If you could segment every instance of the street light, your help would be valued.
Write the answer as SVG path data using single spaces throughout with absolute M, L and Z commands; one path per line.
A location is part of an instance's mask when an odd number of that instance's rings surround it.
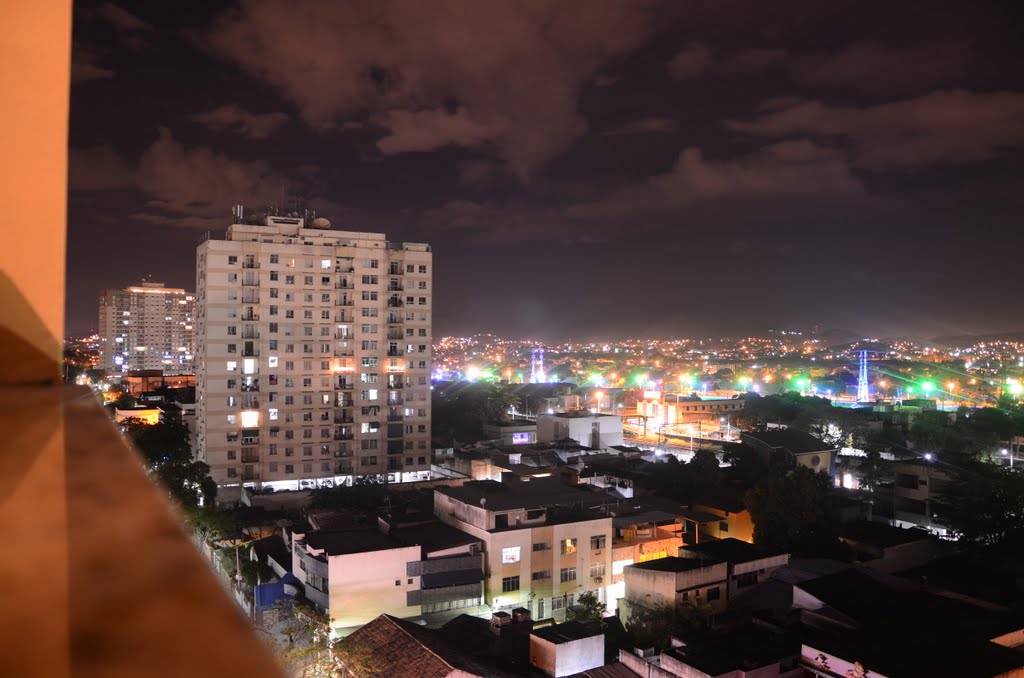
M 603 395 L 603 391 L 596 391 L 595 396 L 597 403 L 597 413 L 599 414 L 601 411 L 601 400 Z
M 1010 464 L 1009 465 L 1012 470 L 1013 466 L 1013 463 L 1014 459 L 1012 454 L 1008 450 L 1004 448 L 1005 449 L 1001 449 L 1001 455 L 1005 457 L 1005 456 L 1009 456 L 1009 460 Z

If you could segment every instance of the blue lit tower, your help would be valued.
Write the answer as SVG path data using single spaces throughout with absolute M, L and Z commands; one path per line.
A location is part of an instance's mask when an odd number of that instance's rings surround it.
M 531 370 L 530 383 L 533 384 L 537 383 L 536 356 L 536 349 L 531 349 Z
M 870 399 L 870 395 L 868 379 L 868 353 L 865 349 L 860 352 L 857 397 L 858 402 L 868 402 Z

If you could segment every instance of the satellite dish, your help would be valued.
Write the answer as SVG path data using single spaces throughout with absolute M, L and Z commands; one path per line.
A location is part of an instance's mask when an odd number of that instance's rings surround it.
M 322 217 L 320 217 L 313 220 L 312 224 L 312 228 L 321 229 L 331 229 L 331 224 L 329 220 Z

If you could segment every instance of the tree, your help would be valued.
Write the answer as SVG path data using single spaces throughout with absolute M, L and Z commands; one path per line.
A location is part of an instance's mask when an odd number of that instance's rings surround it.
M 577 621 L 583 623 L 599 623 L 602 629 L 606 627 L 603 619 L 607 612 L 607 608 L 606 604 L 600 601 L 595 593 L 589 591 L 580 595 L 576 602 L 576 604 L 568 608 L 566 615 L 567 620 L 572 621 Z
M 288 675 L 306 678 L 328 678 L 336 675 L 332 651 L 329 620 L 326 614 L 320 613 L 310 605 L 299 601 L 290 601 L 278 605 L 278 621 L 270 631 L 275 639 L 273 650 Z M 365 670 L 354 670 L 350 675 L 361 676 L 387 675 L 378 673 L 373 667 L 378 666 L 373 657 L 357 650 L 351 656 L 354 667 L 358 659 L 358 667 Z
M 1024 474 L 992 464 L 977 462 L 956 473 L 953 479 L 938 489 L 939 498 L 936 513 L 966 547 L 999 555 L 1018 555 L 1024 551 Z
M 718 485 L 720 481 L 721 474 L 719 461 L 714 451 L 707 449 L 698 449 L 686 466 L 686 470 L 689 477 L 691 496 L 698 496 L 704 494 Z
M 204 506 L 188 506 L 184 507 L 186 523 L 193 531 L 196 537 L 201 543 L 209 545 L 232 534 L 236 529 L 236 525 L 230 514 L 211 504 Z
M 772 550 L 805 556 L 830 555 L 836 550 L 838 529 L 838 514 L 832 501 L 829 477 L 823 473 L 816 473 L 802 465 L 789 469 L 774 467 L 746 493 L 745 502 L 754 523 L 754 543 Z
M 126 420 L 123 425 L 125 431 L 143 457 L 147 471 L 162 484 L 174 500 L 185 506 L 212 505 L 216 495 L 216 484 L 209 475 L 209 465 L 194 459 L 189 440 L 189 431 L 185 425 L 175 421 L 163 421 L 154 425 L 147 425 L 136 420 Z
M 696 608 L 690 605 L 673 606 L 668 604 L 645 605 L 634 601 L 628 601 L 629 614 L 625 623 L 626 630 L 636 647 L 646 647 L 667 648 L 671 642 L 671 638 L 696 629 L 702 625 L 705 617 Z

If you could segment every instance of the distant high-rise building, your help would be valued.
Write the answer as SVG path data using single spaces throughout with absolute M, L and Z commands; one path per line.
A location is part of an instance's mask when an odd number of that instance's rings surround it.
M 308 224 L 298 217 L 267 217 L 264 225 L 233 223 L 223 240 L 205 240 L 197 249 L 197 444 L 199 457 L 211 467 L 211 475 L 219 485 L 241 484 L 287 489 L 348 484 L 361 481 L 404 482 L 430 477 L 430 408 L 432 256 L 428 244 L 386 242 L 384 234 L 332 230 L 324 218 Z
M 99 307 L 99 366 L 111 373 L 120 374 L 140 370 L 161 370 L 167 374 L 186 374 L 194 371 L 194 294 L 183 289 L 164 287 L 163 283 L 144 282 L 139 285 L 120 289 L 106 289 L 101 292 Z

